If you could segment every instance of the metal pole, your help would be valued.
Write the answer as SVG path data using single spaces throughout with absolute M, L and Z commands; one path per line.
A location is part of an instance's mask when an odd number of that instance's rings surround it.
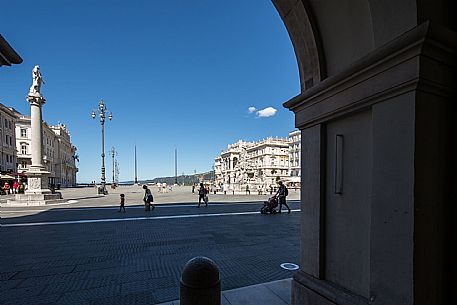
M 137 155 L 136 144 L 135 147 L 135 184 L 139 183 L 138 182 L 137 177 Z
M 101 177 L 101 181 L 103 192 L 104 194 L 106 191 L 106 184 L 105 171 L 104 156 L 105 158 L 104 145 L 104 119 L 101 119 L 101 123 L 102 139 L 102 155 L 101 153 L 102 158 Z M 103 115 L 104 117 L 104 114 Z
M 177 171 L 177 150 L 175 147 L 175 184 L 178 184 Z
M 104 143 L 104 124 L 105 122 L 107 109 L 103 101 L 104 100 L 100 100 L 97 112 L 94 110 L 91 115 L 93 119 L 95 119 L 97 115 L 98 112 L 99 114 L 101 126 L 102 153 L 101 155 L 102 159 L 101 174 L 101 183 L 102 185 L 100 190 L 99 188 L 99 194 L 101 190 L 105 196 L 107 193 L 106 186 L 105 169 L 104 156 L 105 158 Z M 108 118 L 110 120 L 112 120 L 112 116 L 111 112 L 107 112 L 109 113 Z
M 115 176 L 116 177 L 115 180 L 116 183 L 119 183 L 119 171 L 120 173 L 119 169 L 119 165 L 117 159 L 115 162 L 116 173 Z
M 114 147 L 113 146 L 111 151 L 112 155 L 112 183 L 114 187 L 115 181 L 115 154 L 116 152 Z

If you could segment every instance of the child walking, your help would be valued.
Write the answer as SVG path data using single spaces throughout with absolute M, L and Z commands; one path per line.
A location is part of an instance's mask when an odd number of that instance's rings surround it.
M 123 212 L 126 212 L 125 207 L 125 196 L 124 194 L 120 194 L 120 207 L 119 211 L 120 213 L 123 208 Z

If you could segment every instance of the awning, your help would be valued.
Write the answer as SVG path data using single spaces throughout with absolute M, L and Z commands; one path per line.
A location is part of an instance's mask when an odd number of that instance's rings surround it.
M 0 174 L 0 179 L 10 180 L 15 179 L 15 177 L 5 174 Z
M 16 172 L 9 172 L 8 175 L 18 177 L 18 176 L 21 177 L 27 177 L 27 174 L 24 172 L 20 173 Z

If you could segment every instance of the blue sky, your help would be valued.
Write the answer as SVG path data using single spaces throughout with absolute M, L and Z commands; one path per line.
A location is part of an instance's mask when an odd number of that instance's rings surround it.
M 255 140 L 271 136 L 285 137 L 294 127 L 293 114 L 282 107 L 282 103 L 299 93 L 299 76 L 292 45 L 282 21 L 269 0 L 234 0 L 116 1 L 82 1 L 52 0 L 36 2 L 19 0 L 8 2 L 8 14 L 2 13 L 2 33 L 24 60 L 23 64 L 0 68 L 0 102 L 28 115 L 30 110 L 25 98 L 31 83 L 31 70 L 35 64 L 40 65 L 45 83 L 41 90 L 47 101 L 43 109 L 44 120 L 51 124 L 62 122 L 69 128 L 73 142 L 77 147 L 80 158 L 78 182 L 99 181 L 101 159 L 100 123 L 90 117 L 91 111 L 96 108 L 100 99 L 104 99 L 114 118 L 106 124 L 105 150 L 114 146 L 118 151 L 121 181 L 132 180 L 134 176 L 134 144 L 138 152 L 138 175 L 141 180 L 174 174 L 174 148 L 178 149 L 179 161 L 178 172 L 188 174 L 210 170 L 214 159 L 227 145 L 240 139 Z M 268 107 L 278 109 L 274 116 L 260 118 L 255 112 Z M 111 160 L 107 159 L 107 172 L 111 174 Z M 249 113 L 249 106 L 256 107 L 256 111 Z

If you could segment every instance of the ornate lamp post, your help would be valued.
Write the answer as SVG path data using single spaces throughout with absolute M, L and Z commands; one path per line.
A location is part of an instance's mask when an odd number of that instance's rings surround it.
M 97 111 L 92 111 L 91 115 L 93 119 L 95 119 L 98 112 L 100 119 L 101 128 L 102 144 L 102 151 L 101 158 L 102 156 L 101 177 L 101 187 L 100 187 L 98 192 L 102 194 L 108 194 L 107 190 L 106 189 L 105 166 L 104 161 L 105 154 L 104 149 L 104 125 L 106 117 L 106 113 L 108 113 L 108 118 L 111 122 L 112 118 L 112 113 L 108 111 L 106 106 L 103 100 L 100 100 L 99 105 Z

